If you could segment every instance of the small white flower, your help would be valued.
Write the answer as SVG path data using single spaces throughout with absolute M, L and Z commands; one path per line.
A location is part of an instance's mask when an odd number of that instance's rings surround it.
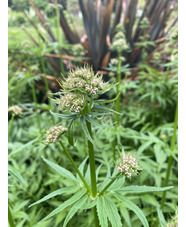
M 46 134 L 46 138 L 45 142 L 48 143 L 46 144 L 56 142 L 63 133 L 67 131 L 67 128 L 60 126 L 55 126 L 53 127 L 48 130 L 47 130 Z

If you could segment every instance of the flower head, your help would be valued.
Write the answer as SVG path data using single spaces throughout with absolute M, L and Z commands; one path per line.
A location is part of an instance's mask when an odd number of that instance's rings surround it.
M 117 166 L 117 170 L 122 173 L 128 178 L 132 178 L 130 177 L 137 175 L 139 168 L 138 162 L 137 161 L 135 157 L 131 154 L 123 154 L 120 161 L 119 165 Z
M 20 106 L 15 105 L 10 107 L 9 106 L 8 111 L 14 112 L 12 113 L 15 115 L 20 115 L 22 112 L 22 108 L 18 107 Z
M 85 94 L 90 94 L 95 95 L 104 89 L 107 83 L 104 83 L 102 79 L 102 77 L 98 77 L 98 74 L 94 75 L 94 71 L 89 68 L 78 68 L 78 67 L 74 70 L 69 72 L 68 78 L 65 81 L 61 86 L 66 92 L 73 91 L 74 91 Z
M 67 131 L 67 128 L 66 128 L 62 126 L 53 126 L 55 127 L 51 127 L 46 133 L 46 139 L 45 141 L 48 145 L 48 143 L 52 143 L 57 142 L 57 141 L 63 133 Z
M 63 96 L 61 96 L 61 98 L 57 100 L 57 102 L 59 105 L 59 109 L 62 111 L 66 110 L 71 112 L 75 112 L 77 113 L 81 111 L 85 105 L 85 100 L 83 95 L 76 93 L 78 94 L 71 92 L 69 92 L 69 93 Z

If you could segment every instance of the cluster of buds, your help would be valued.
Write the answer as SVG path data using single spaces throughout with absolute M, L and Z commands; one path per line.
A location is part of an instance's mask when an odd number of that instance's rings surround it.
M 81 68 L 76 67 L 74 70 L 69 71 L 68 76 L 65 80 L 66 81 L 62 81 L 61 87 L 63 88 L 64 95 L 59 98 L 61 99 L 57 99 L 57 103 L 59 104 L 59 109 L 62 111 L 66 110 L 71 112 L 75 112 L 77 113 L 82 111 L 86 105 L 86 99 L 88 95 L 96 95 L 101 92 L 106 88 L 107 83 L 103 83 L 102 76 L 98 77 L 98 74 L 94 75 L 94 73 L 92 69 L 87 67 Z
M 118 60 L 120 60 L 122 62 L 126 61 L 124 60 L 126 59 L 122 56 L 118 59 L 114 59 L 116 58 L 111 59 L 111 61 L 110 61 L 112 65 L 113 65 L 117 66 L 118 64 Z
M 85 101 L 83 96 L 78 93 L 76 93 L 78 94 L 74 93 L 71 92 L 63 96 L 61 96 L 61 98 L 57 100 L 58 105 L 59 103 L 59 108 L 61 111 L 66 110 L 73 112 L 77 112 L 76 113 L 81 111 L 85 105 Z
M 12 113 L 15 115 L 21 115 L 22 112 L 22 108 L 18 107 L 20 106 L 15 105 L 10 107 L 9 106 L 8 111 L 14 112 Z
M 84 56 L 85 55 L 83 46 L 80 44 L 74 44 L 72 48 L 73 54 L 75 56 L 79 57 L 80 56 Z
M 96 74 L 95 76 L 93 70 L 87 68 L 77 68 L 74 70 L 69 72 L 68 78 L 66 80 L 63 84 L 62 86 L 64 90 L 69 91 L 77 91 L 81 93 L 87 94 L 91 94 L 96 95 L 96 94 L 104 89 L 106 85 L 107 84 L 102 81 L 102 77 L 98 77 Z
M 168 222 L 166 227 L 178 227 L 178 216 L 176 216 L 172 218 L 172 221 Z
M 114 39 L 112 45 L 110 49 L 114 51 L 121 52 L 122 50 L 129 51 L 129 45 L 127 43 L 123 29 L 123 26 L 120 24 L 119 24 L 116 29 L 117 33 L 115 34 Z
M 145 28 L 149 28 L 150 24 L 148 18 L 146 17 L 144 17 L 140 23 L 140 28 L 143 28 L 141 29 Z
M 45 141 L 48 145 L 48 143 L 52 143 L 57 142 L 57 141 L 62 134 L 67 131 L 67 128 L 66 128 L 62 126 L 55 126 L 51 128 L 46 132 L 46 139 Z
M 139 168 L 139 166 L 136 159 L 133 155 L 129 154 L 123 154 L 121 160 L 121 161 L 117 167 L 118 172 L 120 172 L 124 174 L 127 178 L 131 178 L 133 176 L 137 175 Z

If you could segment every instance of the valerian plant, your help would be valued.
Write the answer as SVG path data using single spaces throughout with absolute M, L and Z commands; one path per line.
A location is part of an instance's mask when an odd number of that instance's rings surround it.
M 62 79 L 61 84 L 62 89 L 59 97 L 55 100 L 59 109 L 63 113 L 58 113 L 50 112 L 55 116 L 65 119 L 69 122 L 67 128 L 62 125 L 57 125 L 47 130 L 44 142 L 48 144 L 53 143 L 59 143 L 76 171 L 76 175 L 55 163 L 43 157 L 43 161 L 60 175 L 69 180 L 69 186 L 55 190 L 41 199 L 30 205 L 30 207 L 41 203 L 58 195 L 65 194 L 70 197 L 40 221 L 42 223 L 62 211 L 70 209 L 63 223 L 63 227 L 65 227 L 77 212 L 81 213 L 85 210 L 92 210 L 94 214 L 94 226 L 109 227 L 108 221 L 114 227 L 121 227 L 123 222 L 117 207 L 118 204 L 122 204 L 123 207 L 133 211 L 145 227 L 149 226 L 148 222 L 142 211 L 128 196 L 128 194 L 156 192 L 165 191 L 172 188 L 172 186 L 166 187 L 139 186 L 137 185 L 125 186 L 126 181 L 132 182 L 133 177 L 136 177 L 141 169 L 134 154 L 127 152 L 123 152 L 116 162 L 113 170 L 108 166 L 107 174 L 100 183 L 99 174 L 101 165 L 96 169 L 95 156 L 95 150 L 100 150 L 94 140 L 92 130 L 92 125 L 100 126 L 95 119 L 95 117 L 111 114 L 121 114 L 111 108 L 113 106 L 106 106 L 105 103 L 112 103 L 118 98 L 119 94 L 113 100 L 104 100 L 98 99 L 98 94 L 102 94 L 114 86 L 107 83 L 103 82 L 102 77 L 97 74 L 95 75 L 92 69 L 86 67 L 82 68 L 76 68 L 68 73 L 68 77 Z M 78 168 L 75 161 L 68 150 L 70 150 L 64 144 L 64 138 L 66 133 L 69 142 L 69 146 L 74 146 L 73 122 L 79 118 L 81 124 L 82 130 L 85 134 L 87 140 L 89 164 L 85 172 L 86 157 Z M 125 222 L 128 223 L 127 216 Z

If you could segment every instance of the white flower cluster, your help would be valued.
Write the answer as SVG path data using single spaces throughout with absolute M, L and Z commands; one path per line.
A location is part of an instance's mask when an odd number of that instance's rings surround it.
M 91 94 L 96 95 L 96 94 L 104 89 L 107 83 L 105 83 L 102 81 L 102 77 L 97 77 L 97 75 L 94 75 L 94 71 L 88 68 L 77 68 L 73 71 L 69 72 L 68 78 L 66 80 L 63 84 L 62 87 L 65 89 L 63 90 L 77 91 L 86 94 Z
M 62 126 L 55 126 L 51 128 L 46 132 L 46 139 L 45 141 L 48 145 L 48 143 L 52 143 L 56 142 L 63 133 L 67 131 L 67 128 L 66 128 Z
M 58 99 L 59 108 L 61 111 L 66 110 L 73 112 L 77 112 L 76 113 L 81 111 L 85 105 L 85 101 L 83 96 L 79 94 L 76 94 L 71 92 L 67 94 L 63 96 L 62 95 L 60 99 Z
M 132 176 L 137 175 L 139 168 L 139 166 L 137 162 L 136 158 L 132 157 L 134 156 L 130 154 L 123 154 L 122 157 L 122 159 L 120 163 L 117 168 L 118 171 L 124 174 L 127 178 L 131 178 Z
M 118 38 L 120 39 L 115 39 L 112 44 L 112 49 L 115 50 L 121 51 L 122 50 L 128 49 L 128 46 L 126 40 L 123 38 Z
M 20 106 L 15 105 L 10 107 L 9 106 L 8 111 L 12 111 L 14 115 L 20 115 L 22 112 L 22 108 L 18 107 Z

